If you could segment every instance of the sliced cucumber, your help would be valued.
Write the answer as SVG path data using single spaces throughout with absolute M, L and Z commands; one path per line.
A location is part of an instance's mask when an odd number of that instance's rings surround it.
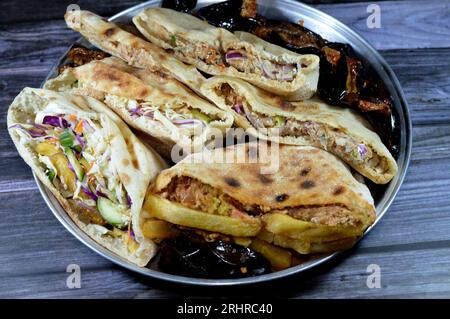
M 126 211 L 119 206 L 119 205 L 104 197 L 98 197 L 97 203 L 97 207 L 102 217 L 110 224 L 118 228 L 122 228 L 128 225 L 129 221 L 129 217 L 123 213 Z
M 73 152 L 70 148 L 65 148 L 65 154 L 66 154 L 69 161 L 72 166 L 79 181 L 82 181 L 84 176 L 84 171 L 81 165 Z
M 194 118 L 205 122 L 208 123 L 212 121 L 212 119 L 208 116 L 196 109 L 192 109 L 191 112 L 191 113 Z

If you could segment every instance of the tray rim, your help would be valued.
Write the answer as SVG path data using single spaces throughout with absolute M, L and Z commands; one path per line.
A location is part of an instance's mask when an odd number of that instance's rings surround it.
M 110 251 L 95 241 L 80 229 L 75 224 L 50 192 L 39 180 L 33 171 L 33 176 L 40 192 L 45 202 L 59 222 L 73 235 L 86 246 L 103 257 L 118 265 L 147 277 L 162 281 L 188 285 L 205 286 L 225 286 L 248 285 L 270 281 L 283 278 L 301 273 L 323 264 L 349 250 L 341 251 L 283 270 L 259 276 L 233 279 L 208 279 L 174 275 L 147 268 L 138 267 Z M 410 162 L 412 147 L 412 123 L 408 106 L 403 90 L 395 74 L 387 63 L 377 50 L 355 31 L 335 18 L 321 11 L 303 3 L 292 0 L 269 1 L 271 7 L 281 3 L 299 7 L 299 11 L 308 11 L 320 18 L 324 22 L 347 32 L 365 47 L 377 61 L 392 82 L 393 88 L 401 105 L 397 107 L 402 126 L 401 137 L 403 146 L 400 150 L 398 159 L 399 169 L 398 173 L 390 183 L 377 207 L 377 216 L 375 221 L 358 240 L 364 238 L 369 231 L 371 231 L 388 210 L 394 201 L 406 175 Z M 114 21 L 130 13 L 159 4 L 160 1 L 148 1 L 128 8 L 110 17 L 107 21 Z M 72 44 L 53 66 L 42 84 L 54 75 L 72 46 L 86 40 L 81 37 Z M 199 1 L 200 6 L 207 5 L 221 1 L 211 0 Z M 382 210 L 378 211 L 379 205 L 383 205 Z M 268 1 L 262 1 L 265 6 Z

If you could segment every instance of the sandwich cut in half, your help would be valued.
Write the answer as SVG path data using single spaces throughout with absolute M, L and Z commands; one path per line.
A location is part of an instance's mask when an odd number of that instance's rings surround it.
M 192 65 L 188 65 L 182 62 L 156 45 L 147 41 L 140 37 L 121 28 L 115 24 L 107 21 L 103 18 L 89 11 L 79 10 L 65 13 L 65 21 L 70 28 L 82 34 L 91 44 L 104 51 L 125 61 L 130 65 L 141 68 L 148 68 L 157 71 L 162 71 L 167 72 L 194 91 L 200 94 L 198 89 L 205 79 L 203 75 Z
M 9 133 L 20 155 L 31 168 L 40 181 L 48 188 L 77 226 L 100 244 L 125 259 L 140 266 L 145 266 L 156 251 L 155 244 L 144 237 L 141 228 L 145 218 L 141 213 L 142 205 L 147 188 L 152 180 L 160 170 L 167 166 L 156 152 L 146 148 L 132 133 L 123 121 L 102 103 L 92 98 L 54 92 L 49 90 L 25 88 L 15 99 L 9 109 L 7 118 Z
M 222 109 L 232 113 L 237 126 L 247 129 L 249 133 L 261 138 L 277 141 L 284 144 L 295 145 L 308 145 L 320 148 L 334 154 L 360 173 L 375 183 L 382 184 L 388 183 L 397 173 L 397 163 L 378 135 L 371 128 L 367 121 L 353 110 L 329 105 L 317 99 L 312 99 L 299 102 L 289 102 L 282 98 L 259 89 L 242 80 L 223 76 L 214 76 L 207 80 L 200 89 L 204 95 Z
M 159 142 L 155 148 L 163 153 L 166 157 L 170 157 L 172 147 L 176 143 L 187 152 L 192 152 L 202 148 L 208 141 L 212 129 L 216 129 L 222 133 L 233 125 L 233 118 L 231 114 L 218 108 L 213 104 L 199 97 L 189 89 L 166 73 L 137 68 L 128 65 L 123 61 L 114 57 L 110 57 L 88 63 L 79 67 L 66 69 L 60 76 L 47 82 L 44 87 L 59 91 L 68 91 L 75 94 L 89 95 L 102 101 L 128 124 L 138 130 L 147 134 Z
M 375 210 L 372 197 L 367 187 L 355 179 L 347 166 L 333 155 L 320 149 L 308 146 L 295 146 L 279 145 L 278 149 L 263 153 L 261 141 L 237 145 L 190 155 L 174 166 L 161 172 L 148 192 L 143 208 L 148 214 L 156 219 L 184 227 L 241 238 L 247 238 L 294 250 L 301 254 L 329 252 L 346 248 L 354 244 L 356 240 L 375 219 Z M 278 168 L 268 174 L 262 168 L 272 161 L 278 161 Z
M 243 32 L 232 33 L 225 29 L 215 27 L 191 15 L 164 8 L 147 8 L 133 18 L 134 24 L 145 37 L 153 43 L 171 52 L 182 61 L 195 66 L 203 72 L 214 75 L 218 74 L 241 78 L 259 87 L 292 100 L 301 100 L 310 97 L 316 92 L 319 74 L 319 57 L 315 55 L 301 55 L 267 42 L 249 33 Z

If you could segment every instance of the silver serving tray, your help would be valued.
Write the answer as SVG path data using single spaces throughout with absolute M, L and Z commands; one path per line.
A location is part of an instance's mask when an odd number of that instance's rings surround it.
M 400 85 L 394 73 L 379 53 L 357 33 L 334 18 L 322 12 L 307 5 L 292 0 L 258 1 L 258 12 L 265 16 L 293 22 L 303 20 L 306 27 L 316 32 L 328 40 L 348 43 L 362 56 L 369 62 L 384 82 L 393 99 L 395 109 L 398 111 L 401 130 L 401 137 L 398 161 L 398 173 L 385 189 L 384 194 L 375 199 L 377 217 L 375 223 L 365 231 L 364 235 L 368 233 L 384 215 L 392 203 L 404 179 L 410 159 L 412 142 L 412 128 L 407 103 Z M 113 262 L 134 272 L 150 277 L 178 283 L 206 286 L 226 286 L 259 283 L 284 277 L 302 272 L 317 266 L 337 256 L 339 252 L 328 255 L 285 270 L 254 277 L 235 279 L 207 279 L 173 275 L 147 268 L 141 268 L 120 257 L 103 247 L 92 239 L 75 225 L 56 199 L 46 187 L 34 176 L 38 187 L 46 203 L 55 216 L 64 226 L 70 232 L 84 244 L 94 251 Z M 130 22 L 132 17 L 147 7 L 160 6 L 162 1 L 148 1 L 139 5 L 132 7 L 113 16 L 108 20 L 116 22 Z M 57 76 L 57 70 L 66 57 L 65 53 L 48 74 L 47 79 Z M 198 3 L 197 8 L 221 1 L 212 0 L 200 1 Z M 80 38 L 76 43 L 90 46 L 87 42 Z

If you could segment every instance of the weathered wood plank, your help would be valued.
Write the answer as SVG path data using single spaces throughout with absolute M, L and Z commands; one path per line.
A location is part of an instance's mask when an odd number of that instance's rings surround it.
M 75 2 L 84 10 L 93 10 L 97 13 L 104 16 L 111 16 L 132 6 L 142 3 L 144 1 L 132 0 L 123 0 L 119 1 L 105 0 L 99 0 L 95 1 L 83 0 L 76 1 L 70 0 L 62 0 L 52 1 L 46 4 L 45 8 L 42 7 L 42 4 L 34 0 L 23 0 L 19 2 L 12 0 L 2 0 L 0 3 L 0 23 L 11 23 L 27 21 L 35 21 L 55 19 L 60 19 L 66 10 L 67 6 Z M 332 0 L 303 0 L 302 2 L 313 5 L 331 3 L 336 2 Z M 359 2 L 359 0 L 345 0 L 339 2 Z M 374 2 L 380 2 L 379 0 Z
M 329 14 L 356 30 L 378 49 L 448 47 L 450 43 L 449 31 L 450 5 L 449 0 L 432 0 L 424 2 L 412 0 L 406 1 L 382 1 L 358 2 L 352 1 L 348 3 L 327 4 L 331 1 L 304 1 Z M 72 1 L 66 0 L 53 2 L 44 10 L 38 2 L 31 0 L 18 2 L 11 0 L 5 0 L 0 3 L 0 23 L 4 24 L 13 22 L 34 21 L 47 21 L 51 19 L 61 19 L 67 7 Z M 110 16 L 140 2 L 131 0 L 117 2 L 113 1 L 88 1 L 84 0 L 77 2 L 82 9 L 91 10 L 103 16 Z M 369 4 L 377 3 L 381 9 L 381 29 L 368 29 L 366 21 L 370 14 L 366 12 Z
M 448 232 L 450 203 L 450 176 L 441 173 L 450 170 L 450 140 L 441 138 L 450 134 L 450 126 L 431 127 L 420 126 L 415 129 L 415 150 L 408 177 L 391 209 L 369 235 L 345 259 L 298 278 L 299 286 L 288 290 L 279 288 L 279 296 L 326 297 L 346 296 L 356 288 L 361 297 L 388 296 L 392 297 L 418 294 L 425 283 L 427 296 L 449 294 L 448 281 L 440 265 L 445 265 L 450 236 Z M 16 297 L 68 297 L 81 296 L 161 297 L 174 296 L 167 291 L 150 288 L 156 286 L 160 288 L 166 286 L 119 269 L 85 247 L 66 231 L 51 214 L 37 191 L 33 189 L 28 191 L 0 193 L 2 223 L 0 223 L 0 242 L 15 242 L 20 241 L 20 245 L 0 245 L 0 255 L 4 256 L 0 262 L 0 276 L 5 278 L 0 283 L 0 288 L 7 288 L 19 283 L 23 289 L 13 291 Z M 64 286 L 66 277 L 65 268 L 70 263 L 77 263 L 86 271 L 82 290 L 69 290 Z M 368 289 L 364 286 L 366 278 L 365 269 L 371 263 L 379 264 L 382 268 L 384 285 L 382 289 Z M 438 151 L 429 148 L 429 140 L 437 140 L 441 143 Z M 438 265 L 430 268 L 425 267 L 432 258 Z M 114 289 L 107 289 L 104 285 L 120 288 L 120 292 L 114 293 Z M 398 277 L 400 271 L 406 271 L 402 280 Z M 100 278 L 108 277 L 106 285 Z M 259 292 L 247 291 L 248 295 Z M 312 289 L 320 284 L 320 289 Z M 199 291 L 200 297 L 205 292 Z M 415 273 L 420 268 L 421 273 Z
M 368 5 L 374 3 L 370 1 L 366 2 L 350 3 L 327 5 L 318 5 L 315 7 L 331 15 L 355 30 L 371 43 L 376 49 L 427 48 L 450 47 L 450 1 L 432 0 L 426 2 L 412 1 L 389 1 L 376 3 L 380 6 L 381 12 L 381 28 L 375 28 L 371 29 L 367 27 L 367 19 L 371 13 L 367 13 Z
M 6 108 L 23 86 L 38 86 L 52 65 L 78 35 L 65 28 L 61 17 L 69 1 L 50 2 L 43 10 L 41 2 L 30 0 L 18 2 L 5 0 L 0 3 L 0 106 L 0 168 L 2 175 L 0 182 L 0 256 L 0 297 L 83 298 L 118 297 L 149 298 L 180 297 L 225 297 L 254 296 L 267 297 L 268 290 L 278 297 L 342 298 L 350 297 L 450 297 L 450 281 L 448 274 L 450 235 L 447 228 L 450 223 L 450 113 L 450 79 L 447 72 L 450 68 L 449 1 L 388 1 L 380 3 L 382 11 L 382 30 L 367 29 L 365 25 L 367 3 L 352 3 L 316 6 L 353 27 L 378 48 L 407 48 L 407 50 L 390 50 L 381 52 L 399 77 L 410 105 L 414 127 L 413 156 L 408 176 L 394 203 L 383 219 L 357 247 L 337 260 L 300 276 L 257 287 L 233 289 L 203 289 L 169 284 L 145 278 L 120 268 L 90 250 L 73 237 L 51 214 L 37 190 L 30 171 L 15 150 L 5 128 Z M 81 7 L 108 16 L 138 2 L 133 0 L 92 2 L 81 0 Z M 80 264 L 82 271 L 82 288 L 70 290 L 66 286 L 66 266 L 72 263 Z M 368 289 L 366 285 L 368 264 L 377 264 L 381 267 L 382 289 Z M 12 21 L 33 21 L 10 25 Z M 431 48 L 424 50 L 408 50 L 417 47 Z M 14 5 L 14 14 L 8 11 Z M 56 19 L 48 22 L 41 19 Z
M 203 289 L 167 284 L 139 276 L 118 267 L 92 252 L 69 234 L 47 210 L 44 203 L 36 191 L 26 193 L 28 201 L 33 203 L 32 210 L 26 205 L 22 206 L 23 211 L 18 211 L 15 205 L 18 199 L 23 199 L 23 193 L 13 193 L 8 196 L 0 195 L 3 204 L 1 214 L 4 221 L 0 226 L 0 242 L 21 244 L 0 245 L 0 253 L 3 257 L 0 261 L 0 297 L 29 297 L 62 298 L 75 297 L 90 298 L 113 297 L 143 298 L 180 297 L 186 296 L 197 297 L 265 296 L 268 288 L 278 297 L 340 298 L 349 296 L 360 297 L 415 297 L 450 296 L 450 280 L 448 276 L 449 248 L 450 240 L 432 243 L 428 246 L 421 244 L 404 245 L 394 249 L 368 247 L 361 244 L 371 241 L 370 234 L 360 245 L 337 260 L 300 276 L 296 276 L 263 286 L 234 289 Z M 67 279 L 66 266 L 73 263 L 81 266 L 81 289 L 68 289 L 65 284 Z M 368 289 L 366 285 L 367 276 L 366 269 L 369 264 L 380 265 L 382 289 Z M 379 224 L 374 231 L 387 234 Z M 385 217 L 386 221 L 398 212 L 392 211 Z M 436 225 L 429 225 L 429 231 Z M 417 229 L 410 229 L 413 234 Z

